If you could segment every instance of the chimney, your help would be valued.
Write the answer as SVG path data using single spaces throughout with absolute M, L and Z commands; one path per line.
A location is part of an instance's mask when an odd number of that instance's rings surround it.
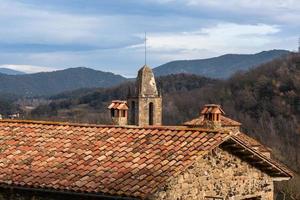
M 223 110 L 220 105 L 214 104 L 205 104 L 203 108 L 200 113 L 200 116 L 190 121 L 185 122 L 184 124 L 185 126 L 194 127 L 199 127 L 203 128 L 216 129 L 225 128 L 232 131 L 237 132 L 240 130 L 241 123 L 229 118 L 224 116 L 225 112 Z
M 210 128 L 220 128 L 222 124 L 221 123 L 221 116 L 225 114 L 225 113 L 222 109 L 220 105 L 214 104 L 206 104 L 202 110 L 200 114 L 201 115 L 204 117 L 204 122 L 205 126 L 209 127 Z
M 116 125 L 123 126 L 127 125 L 128 107 L 127 102 L 125 101 L 117 100 L 113 100 L 111 104 L 108 107 L 109 111 L 110 109 L 110 114 L 112 121 L 113 124 Z

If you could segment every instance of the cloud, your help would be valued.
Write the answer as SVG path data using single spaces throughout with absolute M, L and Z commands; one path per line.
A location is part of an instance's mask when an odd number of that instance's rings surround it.
M 14 25 L 1 26 L 1 31 L 0 35 L 2 40 L 8 40 L 13 39 L 16 43 L 16 41 L 27 42 L 35 42 L 39 41 L 42 43 L 47 43 L 51 42 L 60 43 L 64 42 L 66 43 L 76 41 L 87 38 L 91 39 L 95 35 L 91 35 L 91 30 L 93 30 L 95 26 L 101 26 L 101 20 L 93 17 L 87 16 L 80 16 L 68 14 L 59 13 L 54 11 L 48 12 L 50 11 L 40 10 L 39 9 L 25 4 L 12 1 L 2 0 L 0 6 L 1 11 L 0 14 L 0 21 L 5 24 L 5 22 L 10 21 L 14 21 Z
M 246 9 L 256 9 L 275 10 L 292 10 L 299 9 L 300 7 L 298 0 L 227 0 L 225 5 L 224 1 L 220 0 L 212 0 L 208 1 L 196 0 L 180 0 L 178 1 L 185 2 L 187 5 L 192 6 L 204 6 L 217 7 L 215 6 L 221 7 L 225 9 L 237 10 L 241 8 Z M 177 1 L 179 0 L 174 0 Z
M 274 25 L 260 24 L 246 24 L 222 23 L 215 26 L 208 27 L 189 32 L 173 33 L 149 33 L 148 45 L 149 51 L 162 55 L 170 53 L 166 57 L 170 59 L 181 59 L 200 58 L 212 56 L 217 54 L 230 53 L 240 53 L 242 49 L 247 52 L 256 52 L 264 49 L 273 41 L 274 35 L 280 32 L 280 27 Z M 142 48 L 143 44 L 131 46 L 131 48 Z M 173 56 L 169 57 L 171 53 Z
M 298 25 L 299 27 L 300 13 L 300 7 L 299 0 L 226 0 L 226 3 L 222 0 L 211 0 L 207 1 L 199 0 L 167 0 L 162 3 L 171 5 L 176 3 L 177 4 L 181 4 L 184 9 L 189 9 L 195 12 L 204 12 L 208 11 L 217 17 L 222 17 L 229 18 L 232 20 L 239 20 L 241 19 L 247 21 L 247 20 L 251 21 L 255 20 L 256 22 L 260 21 L 278 23 L 284 23 Z
M 37 47 L 41 52 L 54 51 L 55 49 L 58 51 L 78 51 L 79 47 L 83 51 L 94 49 L 117 48 L 123 47 L 129 45 L 135 44 L 138 38 L 133 38 L 127 31 L 126 24 L 122 16 L 116 15 L 92 15 L 71 13 L 46 9 L 39 6 L 35 6 L 15 1 L 2 0 L 0 4 L 0 25 L 0 48 L 9 48 L 17 50 L 21 52 L 33 50 Z
M 33 0 L 24 1 L 20 0 L 0 0 L 0 64 L 10 64 L 14 66 L 49 66 L 40 68 L 30 69 L 32 72 L 73 67 L 84 66 L 134 77 L 136 71 L 144 62 L 143 33 L 147 30 L 149 39 L 148 61 L 153 67 L 175 59 L 181 59 L 204 58 L 229 53 L 251 53 L 276 48 L 295 49 L 299 30 L 300 13 L 299 6 L 294 0 L 267 0 L 263 1 L 255 0 L 230 0 L 226 1 L 216 0 L 203 1 L 197 0 L 147 0 L 143 1 L 133 0 L 116 1 L 78 0 L 74 1 L 64 0 L 39 1 Z
M 58 69 L 54 68 L 41 66 L 25 65 L 17 65 L 7 64 L 3 64 L 5 65 L 0 65 L 0 68 L 6 68 L 15 70 L 27 73 L 31 73 L 44 72 L 54 71 Z

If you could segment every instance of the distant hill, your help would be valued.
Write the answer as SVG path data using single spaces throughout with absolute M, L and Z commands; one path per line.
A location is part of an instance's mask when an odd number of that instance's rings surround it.
M 196 74 L 208 77 L 215 78 L 219 78 L 223 79 L 229 77 L 234 73 L 241 70 L 246 70 L 248 69 L 270 61 L 276 58 L 281 57 L 290 53 L 289 51 L 283 50 L 271 50 L 269 51 L 265 51 L 255 54 L 228 54 L 217 57 L 207 59 L 189 60 L 181 60 L 169 62 L 157 67 L 153 70 L 156 76 L 160 76 L 172 74 L 185 73 Z
M 81 88 L 104 87 L 110 87 L 119 84 L 127 79 L 123 77 L 109 72 L 104 72 L 82 67 L 77 68 L 71 68 L 63 70 L 51 72 L 45 72 L 32 74 L 18 75 L 12 75 L 0 74 L 0 93 L 8 93 L 21 95 L 26 96 L 33 96 L 52 95 L 60 93 L 65 91 L 74 90 Z
M 19 71 L 7 68 L 0 68 L 0 73 L 10 75 L 21 75 L 26 73 Z

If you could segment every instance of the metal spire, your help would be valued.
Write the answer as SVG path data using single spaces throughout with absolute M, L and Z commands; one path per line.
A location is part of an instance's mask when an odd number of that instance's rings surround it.
M 298 45 L 298 53 L 300 53 L 300 38 L 299 36 Z
M 145 66 L 147 63 L 147 34 L 145 31 L 145 40 L 144 38 L 145 46 L 144 44 L 145 48 Z

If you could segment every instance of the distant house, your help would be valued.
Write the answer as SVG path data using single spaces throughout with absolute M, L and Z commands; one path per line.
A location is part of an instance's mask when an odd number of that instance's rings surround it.
M 158 92 L 152 70 L 145 65 L 138 73 L 136 89 L 126 101 L 120 100 L 113 100 L 109 108 L 114 125 L 101 125 L 12 120 L 0 120 L 0 127 L 0 187 L 0 198 L 13 200 L 30 199 L 60 200 L 65 199 L 122 199 L 131 200 L 138 199 L 161 200 L 203 200 L 240 199 L 249 200 L 262 199 L 273 200 L 274 182 L 288 180 L 293 176 L 292 172 L 282 164 L 274 160 L 271 156 L 271 150 L 240 131 L 240 123 L 226 117 L 220 105 L 208 104 L 202 109 L 198 118 L 178 126 L 161 126 L 162 116 L 162 95 Z
M 8 115 L 8 118 L 11 119 L 16 119 L 20 118 L 20 114 L 19 113 L 16 113 Z

